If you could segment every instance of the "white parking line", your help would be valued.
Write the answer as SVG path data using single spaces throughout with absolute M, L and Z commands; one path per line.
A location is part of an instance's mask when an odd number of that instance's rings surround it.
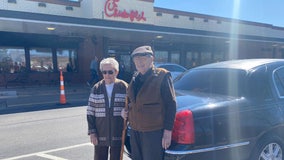
M 90 143 L 82 143 L 84 144 L 80 144 L 66 147 L 54 149 L 40 152 L 33 153 L 19 156 L 9 158 L 5 159 L 1 159 L 4 160 L 17 160 L 17 159 L 29 157 L 34 156 L 39 156 L 41 157 L 46 156 L 43 158 L 47 158 L 53 160 L 67 160 L 65 159 L 49 155 L 48 155 L 45 153 L 60 151 L 64 150 L 71 149 L 84 146 L 93 145 Z
M 52 160 L 69 160 L 67 159 L 66 159 L 54 156 L 42 153 L 40 154 L 35 155 L 41 157 L 46 158 Z

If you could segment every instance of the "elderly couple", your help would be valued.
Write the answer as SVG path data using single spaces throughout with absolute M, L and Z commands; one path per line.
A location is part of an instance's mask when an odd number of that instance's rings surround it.
M 135 65 L 137 71 L 134 75 L 129 85 L 122 80 L 116 78 L 119 71 L 119 64 L 115 59 L 111 58 L 103 59 L 100 63 L 100 69 L 104 78 L 93 86 L 89 98 L 87 110 L 88 134 L 89 134 L 91 143 L 94 144 L 94 160 L 108 160 L 108 155 L 110 155 L 110 160 L 120 160 L 121 141 L 123 126 L 123 119 L 127 119 L 131 128 L 130 134 L 131 156 L 132 160 L 162 160 L 164 156 L 164 150 L 170 146 L 171 142 L 171 136 L 176 110 L 176 103 L 174 90 L 170 73 L 164 69 L 154 67 L 154 54 L 150 46 L 142 46 L 137 48 L 131 53 L 131 57 Z M 125 108 L 125 98 L 128 98 L 128 107 Z

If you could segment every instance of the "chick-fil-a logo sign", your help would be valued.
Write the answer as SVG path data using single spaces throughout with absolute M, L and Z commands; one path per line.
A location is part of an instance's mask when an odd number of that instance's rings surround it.
M 120 0 L 107 0 L 105 4 L 104 11 L 105 11 L 105 15 L 109 17 L 115 17 L 128 18 L 133 22 L 134 20 L 141 21 L 141 20 L 146 21 L 146 18 L 144 17 L 144 13 L 143 11 L 139 13 L 137 10 L 126 11 L 125 9 L 121 10 L 119 10 L 118 4 Z

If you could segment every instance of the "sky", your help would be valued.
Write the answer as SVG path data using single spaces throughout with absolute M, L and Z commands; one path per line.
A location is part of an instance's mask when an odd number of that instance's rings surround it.
M 269 24 L 280 27 L 284 27 L 284 0 L 154 0 L 154 6 L 164 8 L 184 11 L 215 16 L 218 16 L 228 18 L 232 18 L 236 19 L 262 23 Z

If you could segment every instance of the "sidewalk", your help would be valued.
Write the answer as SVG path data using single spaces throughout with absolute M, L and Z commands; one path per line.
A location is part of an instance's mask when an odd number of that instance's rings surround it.
M 17 96 L 18 97 L 14 98 L 7 99 L 7 102 L 8 108 L 0 107 L 0 111 L 7 110 L 13 110 L 21 108 L 26 108 L 41 109 L 51 107 L 67 107 L 87 105 L 88 98 L 90 91 L 91 88 L 89 87 L 85 84 L 74 84 L 72 85 L 65 85 L 64 88 L 66 100 L 66 104 L 60 104 L 60 86 L 58 85 L 50 85 L 34 86 L 16 87 L 0 88 L 0 91 L 15 91 L 17 92 Z
M 16 90 L 18 94 L 19 97 L 23 96 L 39 95 L 51 94 L 55 94 L 60 95 L 60 86 L 58 85 L 41 85 L 39 86 L 27 86 L 23 87 L 19 86 L 15 87 L 1 88 L 0 90 Z M 85 84 L 74 84 L 72 85 L 64 85 L 65 94 L 67 94 L 79 92 L 84 93 L 88 92 L 89 93 L 91 88 L 89 87 Z

